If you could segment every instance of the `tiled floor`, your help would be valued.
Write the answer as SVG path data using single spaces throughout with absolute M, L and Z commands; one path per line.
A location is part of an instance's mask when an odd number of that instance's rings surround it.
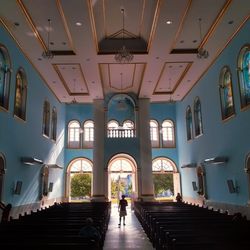
M 104 246 L 104 250 L 109 250 L 116 249 L 125 250 L 130 249 L 153 250 L 152 244 L 148 239 L 142 228 L 133 211 L 132 212 L 129 206 L 127 210 L 126 225 L 124 226 L 118 227 L 119 218 L 117 206 L 115 204 L 112 208 L 111 216 L 108 229 L 105 240 Z

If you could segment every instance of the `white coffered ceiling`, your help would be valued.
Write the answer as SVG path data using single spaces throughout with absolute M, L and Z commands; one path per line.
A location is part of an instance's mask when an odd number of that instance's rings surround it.
M 160 102 L 172 99 L 177 101 L 183 98 L 209 68 L 223 50 L 250 17 L 250 0 L 69 0 L 0 0 L 0 21 L 12 36 L 15 41 L 61 103 L 69 103 L 75 100 L 80 103 L 88 103 L 97 98 L 103 98 L 107 94 L 120 92 L 133 93 L 140 98 L 150 98 L 152 102 Z M 132 62 L 128 64 L 118 64 L 114 59 L 115 54 L 124 44 L 134 56 Z M 50 60 L 42 58 L 42 52 L 48 48 L 48 19 L 51 19 L 50 40 L 50 48 L 55 54 L 54 58 Z M 197 50 L 202 47 L 209 51 L 209 57 L 205 59 L 197 59 Z M 124 32 L 123 27 L 121 9 L 124 9 Z M 199 18 L 201 18 L 201 28 L 202 40 L 200 37 Z

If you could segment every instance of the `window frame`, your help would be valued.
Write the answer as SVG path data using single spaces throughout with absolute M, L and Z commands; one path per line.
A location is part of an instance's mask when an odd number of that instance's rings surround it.
M 10 94 L 11 76 L 11 71 L 12 73 L 11 67 L 11 63 L 9 53 L 7 49 L 4 45 L 0 44 L 0 55 L 1 53 L 4 61 L 3 63 L 2 61 L 2 66 L 1 66 L 1 60 L 0 63 L 1 69 L 2 68 L 4 72 L 3 75 L 3 85 L 2 87 L 3 91 L 3 95 L 0 96 L 0 108 L 7 111 L 8 109 L 9 111 L 9 98 Z M 5 66 L 4 64 L 5 61 Z
M 153 119 L 150 119 L 150 139 L 152 148 L 159 148 L 160 146 L 159 124 L 157 120 Z M 156 126 L 157 127 L 152 127 L 151 124 L 155 124 Z M 155 136 L 157 137 L 156 140 L 153 140 L 154 135 Z
M 194 113 L 193 121 L 194 125 L 194 135 L 192 135 L 196 138 L 202 135 L 203 135 L 203 125 L 202 118 L 201 103 L 200 98 L 197 96 L 194 101 L 193 107 Z
M 194 134 L 193 136 L 193 122 L 192 111 L 190 105 L 188 105 L 186 109 L 186 114 L 185 118 L 186 122 L 186 131 L 187 141 L 189 141 L 193 140 L 194 136 L 193 138 Z
M 173 120 L 169 119 L 165 119 L 165 121 L 164 119 L 161 125 L 161 139 L 162 147 L 165 148 L 174 148 L 176 147 L 175 134 L 175 124 Z M 172 140 L 165 140 L 164 137 L 164 130 L 166 130 L 166 134 L 168 135 L 169 133 L 169 129 L 171 130 Z M 167 122 L 169 123 L 173 126 L 169 127 L 164 127 L 164 123 L 166 123 Z M 167 135 L 166 137 L 168 137 Z
M 80 149 L 81 147 L 81 125 L 79 121 L 74 119 L 74 120 L 69 121 L 67 127 L 67 147 L 71 149 Z M 78 140 L 73 140 L 72 141 L 70 140 L 71 136 L 71 130 L 73 130 L 74 138 L 75 139 L 77 138 L 77 133 L 78 135 Z M 73 123 L 75 123 L 79 125 L 80 126 L 72 128 L 69 126 Z M 78 129 L 78 133 L 77 131 Z

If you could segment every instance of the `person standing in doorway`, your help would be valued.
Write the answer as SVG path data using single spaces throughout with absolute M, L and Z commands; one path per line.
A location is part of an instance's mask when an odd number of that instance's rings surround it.
M 128 205 L 126 198 L 125 200 L 125 195 L 122 195 L 122 199 L 120 200 L 118 208 L 119 216 L 119 222 L 118 226 L 122 225 L 121 224 L 121 221 L 123 217 L 123 225 L 127 225 L 125 223 L 125 217 L 127 214 L 126 208 Z

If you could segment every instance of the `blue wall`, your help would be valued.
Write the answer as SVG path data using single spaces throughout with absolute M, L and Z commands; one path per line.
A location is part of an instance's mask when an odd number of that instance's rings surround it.
M 186 164 L 194 162 L 199 164 L 202 160 L 216 156 L 229 156 L 229 162 L 223 165 L 213 165 L 205 166 L 207 186 L 208 199 L 212 201 L 245 205 L 248 200 L 248 190 L 247 177 L 244 171 L 246 155 L 250 152 L 250 143 L 249 145 L 250 131 L 249 127 L 250 121 L 250 109 L 240 110 L 240 105 L 238 79 L 236 70 L 238 54 L 242 46 L 250 41 L 249 39 L 250 21 L 248 21 L 243 28 L 231 42 L 200 81 L 195 86 L 182 102 L 178 103 L 177 108 L 177 124 L 178 144 L 179 162 L 180 166 Z M 219 91 L 218 87 L 220 71 L 225 65 L 229 66 L 232 73 L 233 91 L 236 115 L 227 121 L 222 122 L 221 113 Z M 187 142 L 186 137 L 186 129 L 185 114 L 188 104 L 193 108 L 193 103 L 196 96 L 200 98 L 201 104 L 203 125 L 204 135 Z M 196 192 L 192 191 L 192 181 L 197 181 L 196 176 L 195 169 L 182 169 L 182 186 L 183 196 L 197 198 Z M 240 189 L 239 193 L 229 194 L 227 186 L 226 179 L 232 179 L 238 183 Z
M 65 133 L 66 138 L 65 143 L 65 167 L 67 167 L 72 160 L 79 157 L 84 157 L 92 161 L 93 163 L 93 149 L 71 149 L 67 148 L 67 132 L 68 123 L 72 120 L 77 120 L 82 125 L 87 120 L 93 120 L 93 105 L 91 104 L 68 104 L 65 109 L 66 111 Z
M 150 105 L 150 119 L 157 120 L 160 128 L 163 121 L 167 119 L 169 119 L 173 121 L 176 127 L 176 104 L 162 103 L 155 103 Z M 178 143 L 178 135 L 176 132 L 176 147 L 174 148 L 153 148 L 152 151 L 152 158 L 161 157 L 161 156 L 170 158 L 170 159 L 176 163 L 177 169 L 179 164 L 178 157 L 178 153 L 177 149 Z
M 40 176 L 41 165 L 29 166 L 25 165 L 20 161 L 20 157 L 26 156 L 39 158 L 46 163 L 53 164 L 64 165 L 64 151 L 63 153 L 65 114 L 64 105 L 60 104 L 36 71 L 29 62 L 3 27 L 0 26 L 0 43 L 4 45 L 8 50 L 10 56 L 12 69 L 10 90 L 9 109 L 7 112 L 0 109 L 0 122 L 1 126 L 0 133 L 0 151 L 4 156 L 6 160 L 6 173 L 4 179 L 4 186 L 3 201 L 12 203 L 14 206 L 38 202 L 41 174 Z M 15 75 L 20 66 L 23 68 L 27 77 L 27 87 L 26 120 L 25 122 L 13 117 L 15 88 Z M 43 106 L 45 99 L 50 102 L 51 108 L 56 107 L 58 120 L 57 127 L 57 137 L 58 139 L 56 143 L 42 135 Z M 54 191 L 49 194 L 49 198 L 58 197 L 62 197 L 63 184 L 62 179 L 63 171 L 59 170 L 51 170 L 49 182 L 54 182 Z M 13 190 L 15 181 L 23 181 L 21 195 L 14 195 Z

